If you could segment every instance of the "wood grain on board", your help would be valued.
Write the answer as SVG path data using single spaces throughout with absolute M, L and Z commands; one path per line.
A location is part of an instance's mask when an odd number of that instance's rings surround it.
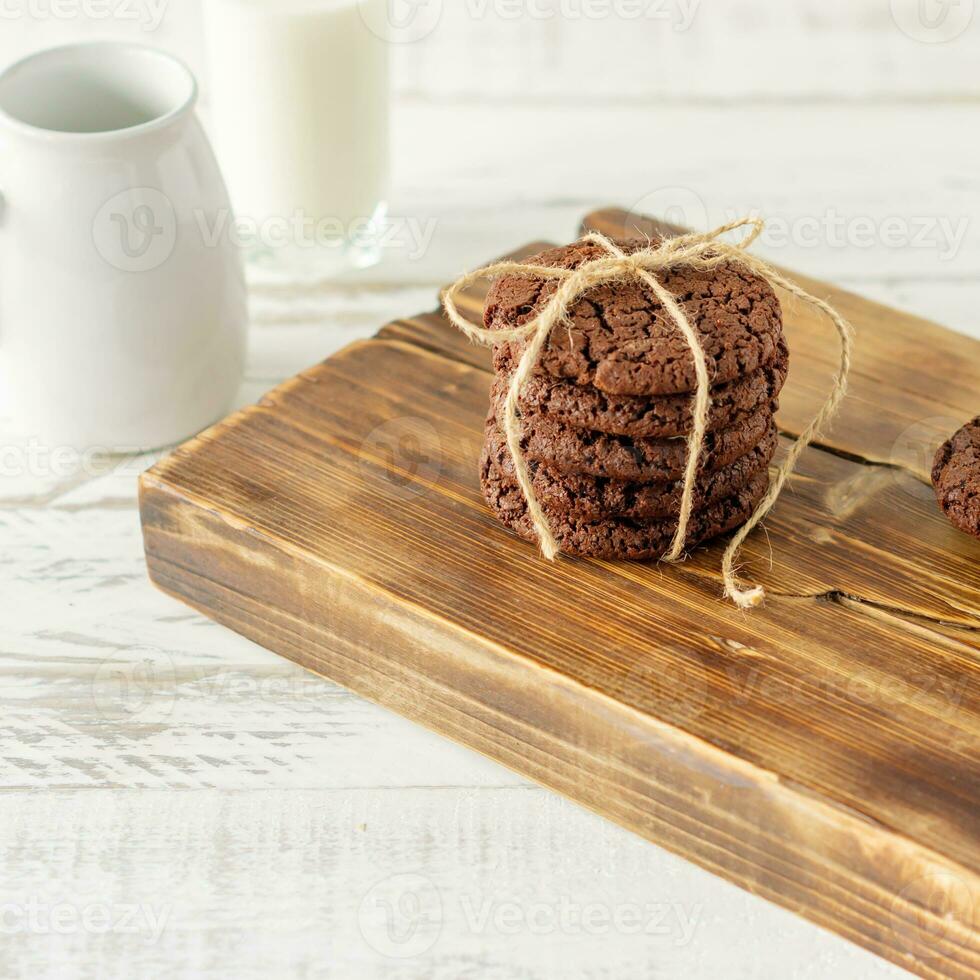
M 155 582 L 215 619 L 319 673 L 516 769 L 687 858 L 927 977 L 970 977 L 980 971 L 980 546 L 945 523 L 922 480 L 922 467 L 893 448 L 917 424 L 971 413 L 969 395 L 980 391 L 980 344 L 805 279 L 852 316 L 860 336 L 851 401 L 823 448 L 809 451 L 784 498 L 745 551 L 745 571 L 771 591 L 765 608 L 746 615 L 720 599 L 718 545 L 703 549 L 680 567 L 563 559 L 551 565 L 497 524 L 481 500 L 476 471 L 489 383 L 489 354 L 459 338 L 437 313 L 401 320 L 300 375 L 178 450 L 142 478 L 141 502 L 148 566 Z M 786 313 L 793 363 L 780 425 L 792 434 L 816 405 L 834 356 L 828 327 L 793 306 Z M 623 232 L 623 215 L 605 211 L 588 219 L 608 233 Z

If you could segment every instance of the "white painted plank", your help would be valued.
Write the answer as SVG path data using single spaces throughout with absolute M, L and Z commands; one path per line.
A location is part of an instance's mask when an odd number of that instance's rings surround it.
M 442 17 L 425 38 L 399 52 L 401 90 L 425 98 L 532 99 L 546 97 L 563 103 L 579 100 L 615 103 L 647 100 L 791 101 L 819 98 L 921 99 L 925 97 L 976 97 L 980 92 L 974 66 L 980 47 L 980 26 L 973 22 L 973 3 L 919 5 L 918 0 L 794 0 L 777 3 L 725 0 L 537 0 L 509 2 L 468 0 L 442 4 Z
M 541 789 L 336 790 L 318 787 L 307 790 L 238 792 L 84 791 L 0 795 L 1 922 L 0 973 L 6 977 L 118 980 L 168 976 L 222 978 L 308 977 L 318 980 L 477 980 L 575 980 L 669 977 L 703 980 L 779 977 L 876 980 L 905 974 L 870 954 L 691 866 Z
M 980 47 L 980 28 L 973 1 L 907 0 L 786 0 L 775 4 L 752 0 L 427 0 L 406 31 L 394 31 L 394 82 L 397 93 L 421 99 L 523 100 L 542 97 L 565 103 L 584 101 L 803 101 L 828 98 L 889 100 L 978 98 L 980 85 L 975 68 Z M 159 45 L 183 56 L 203 80 L 207 98 L 207 68 L 198 0 L 4 0 L 0 38 L 0 63 L 50 44 L 110 37 Z

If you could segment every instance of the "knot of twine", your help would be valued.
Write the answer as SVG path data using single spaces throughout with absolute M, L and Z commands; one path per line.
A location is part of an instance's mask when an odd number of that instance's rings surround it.
M 733 537 L 723 556 L 722 567 L 726 595 L 744 610 L 762 604 L 766 594 L 760 586 L 742 588 L 735 571 L 736 559 L 746 538 L 774 506 L 805 448 L 816 438 L 836 414 L 845 393 L 852 355 L 853 331 L 848 322 L 827 303 L 806 291 L 745 250 L 764 232 L 763 220 L 745 217 L 704 234 L 690 234 L 668 239 L 628 254 L 604 235 L 594 231 L 580 240 L 597 244 L 607 253 L 570 270 L 511 261 L 497 262 L 464 275 L 444 293 L 443 303 L 450 321 L 474 342 L 491 347 L 510 341 L 528 341 L 524 352 L 512 376 L 505 402 L 503 426 L 516 477 L 543 554 L 553 560 L 560 550 L 533 487 L 530 471 L 523 452 L 519 400 L 524 386 L 531 375 L 554 328 L 562 323 L 570 328 L 569 311 L 584 294 L 598 286 L 637 279 L 644 283 L 671 317 L 693 355 L 697 383 L 693 398 L 693 426 L 689 435 L 682 498 L 676 532 L 670 549 L 661 560 L 676 562 L 683 558 L 711 402 L 711 384 L 701 342 L 682 307 L 656 276 L 684 268 L 703 272 L 730 265 L 758 276 L 821 311 L 833 322 L 839 336 L 841 349 L 840 363 L 831 392 L 820 410 L 796 440 L 752 515 Z M 494 331 L 473 323 L 458 312 L 457 297 L 479 280 L 505 275 L 558 281 L 557 289 L 537 315 L 522 326 Z M 751 230 L 738 245 L 720 240 L 723 234 L 746 227 Z

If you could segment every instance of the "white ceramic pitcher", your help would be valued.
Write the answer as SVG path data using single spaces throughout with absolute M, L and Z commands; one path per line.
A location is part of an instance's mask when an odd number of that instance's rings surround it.
M 21 429 L 54 447 L 67 446 L 122 451 L 153 448 L 180 441 L 223 416 L 230 407 L 243 373 L 247 317 L 245 289 L 238 250 L 229 236 L 214 232 L 231 225 L 227 192 L 212 151 L 195 114 L 197 86 L 186 66 L 158 50 L 128 44 L 96 43 L 40 51 L 0 74 L 0 382 L 3 404 Z

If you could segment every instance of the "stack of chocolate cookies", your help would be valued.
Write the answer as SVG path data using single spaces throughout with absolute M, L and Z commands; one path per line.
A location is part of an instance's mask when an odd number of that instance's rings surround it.
M 555 328 L 520 399 L 523 455 L 529 466 L 533 487 L 561 551 L 573 555 L 639 560 L 662 557 L 669 549 L 677 529 L 696 386 L 694 359 L 677 325 L 646 286 L 633 279 L 593 288 L 571 307 L 567 324 Z M 662 276 L 662 283 L 678 300 L 701 339 L 712 384 L 712 402 L 687 539 L 688 548 L 745 523 L 769 487 L 769 466 L 779 442 L 774 415 L 789 366 L 778 299 L 766 281 L 728 265 L 710 273 L 683 269 Z M 504 405 L 511 377 L 523 352 L 523 342 L 505 342 L 495 347 L 495 373 L 480 476 L 486 500 L 501 522 L 526 540 L 537 540 L 503 432 Z M 554 293 L 556 282 L 505 275 L 492 284 L 483 318 L 488 329 L 508 329 L 530 322 Z M 571 269 L 605 254 L 596 243 L 582 241 L 540 253 L 527 263 Z M 619 243 L 627 252 L 646 243 Z

